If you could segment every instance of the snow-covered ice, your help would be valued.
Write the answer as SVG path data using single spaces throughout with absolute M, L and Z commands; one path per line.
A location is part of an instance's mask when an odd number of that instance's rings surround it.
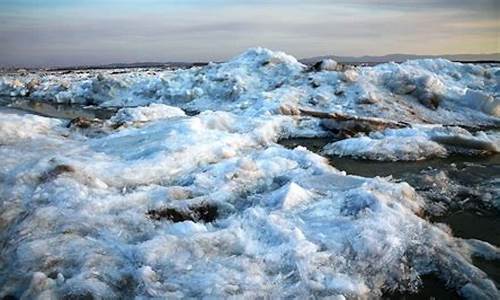
M 495 299 L 500 295 L 493 281 L 471 262 L 473 256 L 499 261 L 500 249 L 483 241 L 456 238 L 445 224 L 433 224 L 424 218 L 429 205 L 410 185 L 385 178 L 352 177 L 330 165 L 327 159 L 303 148 L 287 149 L 277 144 L 281 138 L 330 135 L 316 118 L 300 115 L 301 108 L 406 122 L 412 126 L 375 132 L 331 144 L 326 149 L 335 154 L 390 159 L 418 159 L 446 155 L 455 141 L 498 151 L 497 132 L 472 133 L 457 126 L 494 126 L 498 124 L 498 68 L 460 64 L 442 60 L 426 60 L 342 70 L 329 61 L 316 73 L 286 54 L 256 47 L 226 63 L 155 74 L 146 71 L 104 75 L 56 74 L 5 75 L 0 84 L 1 95 L 29 97 L 36 100 L 121 107 L 111 119 L 97 124 L 101 133 L 95 136 L 64 121 L 2 109 L 0 113 L 0 243 L 0 296 L 13 295 L 26 299 L 94 296 L 100 298 L 278 297 L 374 298 L 393 291 L 416 291 L 422 275 L 434 274 L 465 297 Z M 185 111 L 196 111 L 198 115 L 188 116 Z
M 382 132 L 375 132 L 365 136 L 357 137 L 346 139 L 326 145 L 323 152 L 329 155 L 348 156 L 365 159 L 389 161 L 414 161 L 437 157 L 445 157 L 452 153 L 460 151 L 484 151 L 496 153 L 500 152 L 500 134 L 494 132 L 490 133 L 480 132 L 473 134 L 466 130 L 458 127 L 428 126 L 416 125 L 412 128 L 394 129 L 388 129 Z
M 110 122 L 116 124 L 125 124 L 142 123 L 151 121 L 176 117 L 181 117 L 186 116 L 185 112 L 181 109 L 176 107 L 169 106 L 162 104 L 151 104 L 151 105 L 142 107 L 132 108 L 123 108 L 118 111 L 115 115 L 110 118 Z
M 255 47 L 228 62 L 184 70 L 157 72 L 143 71 L 115 74 L 111 72 L 58 74 L 41 72 L 23 76 L 7 74 L 0 79 L 0 96 L 28 96 L 34 100 L 68 103 L 97 104 L 103 106 L 134 106 L 152 103 L 163 103 L 193 110 L 222 110 L 254 115 L 273 111 L 285 104 L 320 109 L 326 111 L 339 111 L 390 118 L 395 120 L 440 123 L 445 124 L 498 124 L 500 88 L 500 67 L 455 63 L 442 59 L 433 59 L 409 61 L 401 64 L 390 63 L 369 67 L 353 67 L 340 71 L 330 71 L 333 62 L 325 62 L 326 70 L 319 72 L 311 71 L 290 55 Z

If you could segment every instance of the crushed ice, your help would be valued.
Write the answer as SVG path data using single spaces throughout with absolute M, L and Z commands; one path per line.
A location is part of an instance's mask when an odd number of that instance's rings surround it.
M 255 48 L 226 63 L 164 73 L 132 72 L 120 74 L 32 74 L 22 77 L 6 73 L 0 81 L 0 95 L 28 97 L 35 100 L 123 107 L 109 120 L 99 125 L 100 135 L 88 135 L 63 121 L 5 110 L 0 110 L 0 242 L 0 296 L 13 295 L 26 299 L 94 296 L 98 298 L 147 297 L 304 297 L 371 298 L 393 291 L 417 291 L 421 276 L 432 273 L 464 297 L 497 299 L 500 295 L 492 280 L 471 262 L 473 255 L 499 261 L 500 249 L 483 241 L 454 238 L 447 226 L 426 221 L 427 204 L 408 183 L 394 183 L 390 179 L 349 176 L 329 165 L 328 160 L 301 147 L 286 149 L 276 143 L 281 139 L 294 136 L 327 136 L 331 133 L 314 117 L 300 115 L 302 109 L 405 122 L 409 127 L 360 134 L 324 147 L 326 153 L 385 160 L 413 160 L 445 156 L 458 146 L 474 150 L 498 152 L 500 139 L 495 131 L 472 133 L 462 127 L 499 125 L 499 68 L 455 63 L 444 60 L 423 60 L 361 68 L 343 67 L 332 61 L 324 62 L 314 71 L 284 53 Z M 187 109 L 202 112 L 195 116 L 186 116 Z

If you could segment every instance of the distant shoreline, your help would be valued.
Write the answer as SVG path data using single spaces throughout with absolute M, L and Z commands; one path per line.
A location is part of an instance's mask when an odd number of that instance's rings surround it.
M 401 63 L 408 60 L 425 59 L 436 59 L 441 58 L 456 62 L 462 63 L 485 64 L 500 63 L 500 53 L 476 55 L 451 55 L 435 56 L 431 55 L 427 56 L 421 55 L 405 55 L 399 54 L 380 56 L 345 57 L 343 56 L 321 56 L 299 59 L 300 62 L 306 65 L 311 65 L 324 59 L 332 59 L 340 63 L 348 65 L 356 65 L 371 66 L 383 63 L 393 62 L 397 63 Z M 136 63 L 118 63 L 91 65 L 59 66 L 49 67 L 0 67 L 1 71 L 33 70 L 56 71 L 95 70 L 128 69 L 141 68 L 176 69 L 186 69 L 194 67 L 205 66 L 211 62 L 138 62 Z M 483 56 L 489 59 L 477 59 Z M 471 60 L 466 58 L 471 56 Z

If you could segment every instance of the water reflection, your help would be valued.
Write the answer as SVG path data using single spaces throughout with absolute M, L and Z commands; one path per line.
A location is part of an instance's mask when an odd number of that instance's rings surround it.
M 116 112 L 117 108 L 104 108 L 92 106 L 87 106 L 72 104 L 60 104 L 54 103 L 33 101 L 24 99 L 0 98 L 0 105 L 10 108 L 43 116 L 64 119 L 73 119 L 79 117 L 83 117 L 87 119 L 108 119 Z

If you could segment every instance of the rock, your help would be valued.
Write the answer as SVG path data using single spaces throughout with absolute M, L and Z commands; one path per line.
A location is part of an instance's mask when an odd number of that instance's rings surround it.
M 299 109 L 295 105 L 287 104 L 283 104 L 279 107 L 278 112 L 283 115 L 300 115 L 301 113 Z
M 355 82 L 357 81 L 359 77 L 359 73 L 356 70 L 350 69 L 342 73 L 341 78 L 342 81 L 349 83 Z
M 74 127 L 85 129 L 90 128 L 92 124 L 92 121 L 86 118 L 82 117 L 79 117 L 72 119 L 69 123 L 67 127 L 69 128 Z
M 318 81 L 313 80 L 311 81 L 310 82 L 311 87 L 316 88 L 320 87 L 320 83 L 316 82 Z
M 36 89 L 36 87 L 40 85 L 40 81 L 37 79 L 32 79 L 31 81 L 26 84 L 26 88 L 31 92 Z
M 316 63 L 312 66 L 310 70 L 317 72 L 322 71 L 337 71 L 338 64 L 335 60 L 331 59 L 324 59 Z
M 63 164 L 56 166 L 52 169 L 43 174 L 40 178 L 41 183 L 42 182 L 46 182 L 54 179 L 60 175 L 66 173 L 74 173 L 76 172 L 75 168 L 69 165 Z
M 337 96 L 343 96 L 345 93 L 345 91 L 341 89 L 337 89 L 334 91 L 334 95 Z
M 212 204 L 206 203 L 198 206 L 192 206 L 185 210 L 178 208 L 166 208 L 155 210 L 155 209 L 147 211 L 147 214 L 150 218 L 158 221 L 164 219 L 171 220 L 169 221 L 176 222 L 190 221 L 197 222 L 201 221 L 209 223 L 214 221 L 218 216 L 218 207 Z
M 375 94 L 370 92 L 371 93 L 368 93 L 359 97 L 357 102 L 360 104 L 374 104 L 380 102 L 380 99 L 377 98 Z
M 418 95 L 417 98 L 419 102 L 420 103 L 426 107 L 430 109 L 435 110 L 439 107 L 441 100 L 439 96 L 430 92 L 426 92 Z

